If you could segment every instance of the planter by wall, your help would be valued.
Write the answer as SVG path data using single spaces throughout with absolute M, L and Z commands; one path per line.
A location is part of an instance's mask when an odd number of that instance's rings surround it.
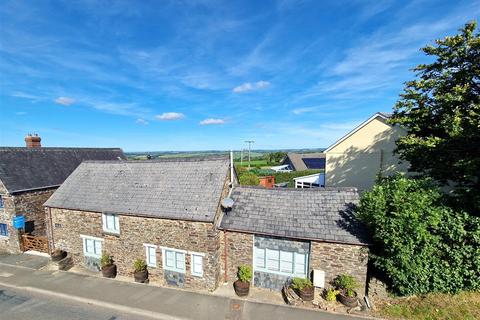
M 65 258 L 67 256 L 67 252 L 62 250 L 55 250 L 51 255 L 51 257 L 52 261 L 56 262 L 61 260 Z
M 299 297 L 304 301 L 312 301 L 314 298 L 314 288 L 313 286 L 311 287 L 305 287 L 301 290 L 298 290 Z
M 136 272 L 134 272 L 134 278 L 135 282 L 140 283 L 146 283 L 148 279 L 148 271 L 146 268 L 145 270 Z
M 234 289 L 237 295 L 241 297 L 247 296 L 249 294 L 250 282 L 246 281 L 244 281 L 236 280 L 234 283 Z
M 110 278 L 115 278 L 117 274 L 117 267 L 115 264 L 111 264 L 109 265 L 103 266 L 101 270 L 102 272 L 103 277 Z
M 340 293 L 339 293 L 337 297 L 339 301 L 343 304 L 348 307 L 353 307 L 357 306 L 358 302 L 357 294 L 355 292 L 355 296 L 353 297 L 347 296 L 346 294 Z

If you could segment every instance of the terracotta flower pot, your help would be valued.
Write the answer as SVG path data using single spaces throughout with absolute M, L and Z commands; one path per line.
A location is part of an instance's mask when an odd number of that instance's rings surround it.
M 305 286 L 303 289 L 299 290 L 298 291 L 299 297 L 304 301 L 312 301 L 314 298 L 314 287 L 309 287 Z
M 237 295 L 241 297 L 247 296 L 249 294 L 250 282 L 248 281 L 244 281 L 236 280 L 234 283 L 234 289 Z
M 148 279 L 148 271 L 146 268 L 145 270 L 134 272 L 134 278 L 135 282 L 140 283 L 145 283 Z
M 102 273 L 103 277 L 110 278 L 115 278 L 117 274 L 117 266 L 114 264 L 109 264 L 111 265 L 106 265 L 101 268 Z
M 353 307 L 357 306 L 358 302 L 357 294 L 355 293 L 354 297 L 347 296 L 347 295 L 341 292 L 337 296 L 338 300 L 343 304 L 348 307 Z

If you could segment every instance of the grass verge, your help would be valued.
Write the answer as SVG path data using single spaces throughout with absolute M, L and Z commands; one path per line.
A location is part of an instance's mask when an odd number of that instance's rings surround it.
M 375 312 L 377 316 L 388 319 L 440 320 L 455 320 L 459 319 L 466 320 L 473 320 L 480 319 L 480 292 L 463 292 L 454 295 L 448 294 L 429 294 L 422 296 L 415 296 L 390 300 L 387 302 L 377 303 L 377 311 Z

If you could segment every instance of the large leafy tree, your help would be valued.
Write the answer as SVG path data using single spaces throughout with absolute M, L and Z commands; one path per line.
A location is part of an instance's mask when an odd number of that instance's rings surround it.
M 476 22 L 469 22 L 457 35 L 444 38 L 422 49 L 425 54 L 433 58 L 431 63 L 418 65 L 415 69 L 416 79 L 407 83 L 395 107 L 392 123 L 398 124 L 408 129 L 408 134 L 397 142 L 397 150 L 401 158 L 409 161 L 413 172 L 432 177 L 442 184 L 453 186 L 456 203 L 471 213 L 480 216 L 480 38 Z
M 461 211 L 456 211 L 443 204 L 443 197 L 439 189 L 428 178 L 415 179 L 397 176 L 380 179 L 372 189 L 363 194 L 356 215 L 369 229 L 372 243 L 370 261 L 377 272 L 385 276 L 392 292 L 401 295 L 407 295 L 432 292 L 456 292 L 462 290 L 480 290 L 480 217 L 471 216 Z

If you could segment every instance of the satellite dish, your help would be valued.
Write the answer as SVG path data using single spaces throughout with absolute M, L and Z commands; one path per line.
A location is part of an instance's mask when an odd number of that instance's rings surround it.
M 224 209 L 228 210 L 232 209 L 232 208 L 234 204 L 234 203 L 233 199 L 229 198 L 224 198 L 221 203 L 221 205 Z

